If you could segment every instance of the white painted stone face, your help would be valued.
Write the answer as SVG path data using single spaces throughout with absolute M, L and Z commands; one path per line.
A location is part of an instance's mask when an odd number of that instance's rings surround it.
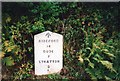
M 55 73 L 59 72 L 62 69 L 63 65 L 63 36 L 59 34 L 48 31 L 45 31 L 45 32 L 38 34 L 34 36 L 34 53 L 35 69 L 35 75 L 43 75 Z

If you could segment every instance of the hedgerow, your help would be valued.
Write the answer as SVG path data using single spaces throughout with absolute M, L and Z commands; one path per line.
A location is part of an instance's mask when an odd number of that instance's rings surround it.
M 102 79 L 107 80 L 120 80 L 120 71 L 119 67 L 120 63 L 119 64 L 120 56 L 120 49 L 119 41 L 120 35 L 118 27 L 119 27 L 118 19 L 119 15 L 118 9 L 119 9 L 118 3 L 83 3 L 77 2 L 79 3 L 73 2 L 69 3 L 57 2 L 40 2 L 32 3 L 34 2 L 30 2 L 28 3 L 2 3 L 2 47 L 2 51 L 0 57 L 2 61 L 2 65 L 3 67 L 2 69 L 3 79 L 11 79 L 15 80 L 20 79 L 20 80 L 29 79 L 33 80 L 40 79 L 56 79 L 54 80 L 61 79 L 68 80 L 72 79 L 76 79 L 87 80 L 85 79 L 96 80 Z M 45 76 L 35 76 L 34 73 L 34 47 L 33 45 L 34 41 L 33 39 L 34 35 L 42 32 L 46 31 L 49 30 L 56 33 L 62 34 L 64 37 L 63 53 L 64 63 L 63 69 L 61 70 L 60 74 L 53 74 Z

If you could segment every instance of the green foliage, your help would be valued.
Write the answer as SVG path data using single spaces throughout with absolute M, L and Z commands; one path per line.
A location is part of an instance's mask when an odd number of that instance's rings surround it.
M 61 79 L 61 76 L 57 74 L 52 74 L 48 75 L 48 78 L 55 80 L 56 80 L 59 79 L 57 80 Z
M 17 22 L 17 23 L 10 26 L 9 27 L 9 28 L 5 25 L 2 27 L 7 31 L 3 31 L 3 38 L 2 36 L 3 43 L 2 48 L 3 52 L 2 55 L 3 53 L 2 59 L 3 57 L 2 61 L 4 65 L 14 67 L 12 68 L 16 67 L 17 68 L 13 71 L 17 71 L 16 70 L 18 71 L 14 73 L 16 74 L 13 74 L 15 80 L 18 79 L 24 79 L 28 77 L 30 77 L 30 75 L 28 71 L 32 71 L 33 67 L 34 66 L 29 64 L 31 63 L 29 62 L 33 62 L 32 63 L 34 62 L 30 59 L 32 58 L 33 59 L 33 38 L 34 32 L 40 32 L 44 31 L 44 26 L 41 21 L 36 21 L 32 24 L 28 21 L 24 20 L 26 19 L 25 16 L 22 16 L 21 19 L 21 21 Z M 9 32 L 8 34 L 4 34 L 5 32 Z M 24 64 L 24 66 L 26 67 L 22 68 Z M 20 68 L 18 69 L 17 67 L 19 66 Z M 29 60 L 30 60 L 32 61 L 29 61 L 28 63 L 28 59 Z M 27 61 L 27 63 L 25 63 L 26 61 Z M 30 65 L 30 67 L 28 66 Z
M 98 30 L 100 31 L 95 34 L 91 32 L 88 32 L 83 29 L 82 30 L 84 31 L 85 35 L 85 43 L 82 50 L 79 52 L 77 53 L 81 56 L 83 57 L 79 57 L 80 63 L 82 58 L 84 61 L 83 65 L 85 69 L 85 70 L 89 75 L 90 73 L 91 78 L 94 79 L 107 79 L 106 77 L 108 77 L 110 79 L 111 76 L 109 74 L 113 73 L 116 74 L 116 71 L 113 66 L 113 60 L 115 59 L 115 55 L 112 50 L 114 50 L 114 48 L 112 45 L 111 47 L 109 43 L 107 44 L 102 41 L 103 39 L 102 33 L 106 30 L 104 28 L 100 30 Z M 103 72 L 106 71 L 107 71 L 107 73 Z M 103 76 L 107 76 L 105 77 L 103 77 Z
M 5 57 L 3 61 L 4 65 L 9 66 L 15 65 L 14 64 L 14 59 L 13 61 L 12 57 L 6 57 L 6 59 Z
M 117 21 L 118 14 L 117 7 L 118 9 L 117 3 L 90 3 L 92 4 L 86 3 L 74 3 L 50 2 L 44 3 L 46 2 L 35 3 L 29 2 L 31 3 L 3 3 L 3 12 L 2 21 L 3 25 L 2 32 L 2 51 L 0 55 L 3 64 L 11 74 L 13 80 L 21 79 L 19 80 L 28 79 L 37 79 L 37 78 L 34 74 L 34 63 L 33 40 L 34 42 L 33 37 L 35 34 L 43 32 L 47 30 L 58 33 L 62 34 L 64 37 L 64 47 L 63 54 L 64 62 L 64 66 L 60 73 L 58 74 L 52 74 L 47 76 L 48 79 L 56 80 L 60 79 L 64 81 L 65 80 L 76 79 L 80 79 L 84 80 L 88 79 L 93 80 L 103 79 L 108 80 L 120 80 L 120 70 L 119 68 L 120 62 L 119 63 L 120 58 L 120 47 L 119 42 L 120 34 L 117 29 L 118 25 L 118 19 Z M 11 71 L 12 67 L 14 70 Z
M 33 67 L 33 63 L 32 65 L 31 62 L 27 62 L 27 63 L 21 65 L 17 70 L 17 71 L 14 72 L 14 79 L 12 80 L 16 80 L 21 79 L 19 80 L 25 79 L 32 76 L 31 71 Z

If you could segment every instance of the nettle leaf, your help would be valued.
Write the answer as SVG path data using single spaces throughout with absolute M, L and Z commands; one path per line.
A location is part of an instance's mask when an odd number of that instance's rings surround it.
M 112 63 L 108 61 L 100 61 L 106 68 L 112 71 L 116 72 L 114 68 L 113 67 L 113 63 Z
M 96 73 L 94 71 L 88 68 L 85 69 L 86 73 L 88 73 L 90 75 L 91 79 L 96 80 L 97 80 L 97 78 L 94 73 Z
M 101 49 L 97 44 L 93 43 L 93 48 L 96 48 Z
M 110 77 L 106 76 L 105 75 L 105 79 L 108 80 L 112 80 Z
M 7 66 L 10 66 L 14 65 L 14 61 L 12 57 L 7 57 L 3 59 L 3 63 Z
M 103 52 L 109 52 L 109 50 L 107 49 L 102 49 Z
M 89 47 L 85 48 L 91 51 L 91 48 Z
M 101 54 L 95 54 L 95 57 L 94 58 L 102 59 L 103 58 L 99 55 Z
M 102 50 L 104 53 L 105 54 L 109 56 L 110 57 L 115 57 L 114 54 L 110 53 L 108 49 L 102 49 Z
M 95 70 L 95 75 L 99 78 L 97 79 L 102 79 L 102 76 L 104 76 L 101 72 L 101 70 L 97 70 L 99 69 Z
M 96 61 L 99 62 L 99 59 L 95 58 L 92 58 Z
M 88 65 L 92 68 L 94 68 L 94 64 L 90 62 L 89 63 Z
M 106 52 L 105 53 L 105 54 L 111 57 L 115 57 L 114 54 Z
M 81 54 L 78 59 L 80 62 L 81 63 L 83 63 L 84 60 L 83 59 L 81 56 Z

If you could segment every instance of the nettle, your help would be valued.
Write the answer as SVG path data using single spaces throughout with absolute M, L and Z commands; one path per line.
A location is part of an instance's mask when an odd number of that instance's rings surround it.
M 92 80 L 93 79 L 107 79 L 109 80 L 114 79 L 113 75 L 116 74 L 116 71 L 113 66 L 113 61 L 115 58 L 115 54 L 114 56 L 113 50 L 115 50 L 115 48 L 108 43 L 105 43 L 104 40 L 103 33 L 105 32 L 105 28 L 101 27 L 98 32 L 94 33 L 91 31 L 95 29 L 92 29 L 88 28 L 88 30 L 86 30 L 83 28 L 80 29 L 83 30 L 85 36 L 84 40 L 84 44 L 82 48 L 78 53 L 79 57 L 78 59 L 82 65 L 81 65 L 85 70 L 85 72 L 89 74 Z M 108 41 L 110 41 L 109 39 Z

